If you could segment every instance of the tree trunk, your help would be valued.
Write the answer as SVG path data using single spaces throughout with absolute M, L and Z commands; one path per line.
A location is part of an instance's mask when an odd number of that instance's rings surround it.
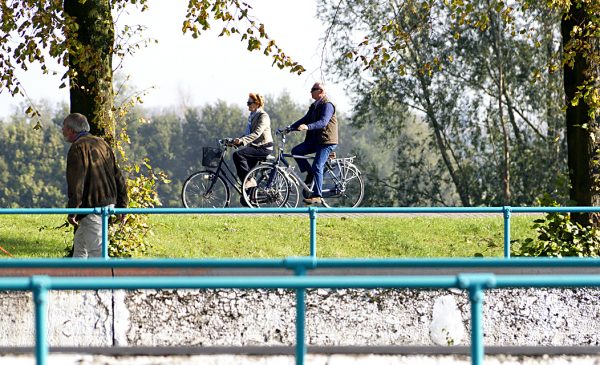
M 112 85 L 112 62 L 114 39 L 114 27 L 109 0 L 88 0 L 84 2 L 77 0 L 64 0 L 64 9 L 67 16 L 67 26 L 66 33 L 69 44 L 70 92 L 70 111 L 86 115 L 90 124 L 92 134 L 103 137 L 112 143 L 114 139 L 113 90 Z
M 471 207 L 470 197 L 462 177 L 454 166 L 451 157 L 448 152 L 449 149 L 447 145 L 444 141 L 442 127 L 437 118 L 430 98 L 428 85 L 423 76 L 419 78 L 421 88 L 422 86 L 423 99 L 426 106 L 427 116 L 433 130 L 434 138 L 439 151 L 460 199 L 463 206 L 467 207 Z
M 504 60 L 502 50 L 502 31 L 501 27 L 502 21 L 498 19 L 500 14 L 489 12 L 492 27 L 491 31 L 492 35 L 493 49 L 496 55 L 498 78 L 497 82 L 498 116 L 503 138 L 503 168 L 502 173 L 504 205 L 510 205 L 511 201 L 511 192 L 510 188 L 511 184 L 510 165 L 511 160 L 510 149 L 510 143 L 509 132 L 504 118 L 503 105 L 503 96 L 505 92 Z M 491 7 L 488 1 L 488 7 Z
M 590 73 L 589 69 L 590 65 L 583 57 L 579 51 L 572 67 L 565 63 L 564 70 L 564 85 L 567 109 L 566 110 L 567 136 L 568 161 L 570 184 L 570 199 L 574 201 L 577 206 L 596 206 L 600 201 L 600 195 L 594 181 L 594 171 L 593 166 L 595 145 L 592 134 L 596 128 L 588 116 L 589 107 L 581 98 L 575 107 L 571 103 L 578 86 L 582 85 Z M 571 31 L 575 25 L 584 24 L 587 20 L 586 12 L 583 5 L 579 8 L 571 6 L 569 12 L 563 16 L 561 23 L 561 29 L 563 48 L 571 39 Z M 586 214 L 574 215 L 574 220 L 583 225 L 588 225 L 591 221 L 590 215 Z M 582 127 L 587 124 L 591 129 Z

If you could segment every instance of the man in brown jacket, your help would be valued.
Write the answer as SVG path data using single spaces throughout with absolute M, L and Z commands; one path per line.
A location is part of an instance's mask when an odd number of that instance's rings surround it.
M 65 141 L 72 143 L 67 156 L 67 167 L 66 176 L 68 188 L 68 208 L 86 208 L 114 206 L 121 208 L 127 207 L 128 199 L 125 179 L 117 165 L 114 154 L 110 146 L 102 139 L 89 134 L 89 123 L 84 115 L 77 113 L 69 114 L 64 120 L 62 130 Z M 68 215 L 68 222 L 76 227 L 73 248 L 73 257 L 102 257 L 102 219 L 100 215 L 91 214 L 89 215 Z M 122 223 L 125 217 L 123 215 L 119 217 Z

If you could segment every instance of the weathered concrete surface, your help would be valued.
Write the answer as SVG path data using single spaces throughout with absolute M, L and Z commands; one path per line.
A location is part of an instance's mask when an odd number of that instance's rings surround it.
M 290 356 L 273 356 L 269 357 L 230 355 L 206 355 L 162 357 L 116 357 L 81 355 L 49 355 L 48 365 L 199 365 L 295 365 L 295 359 Z M 306 357 L 306 365 L 346 365 L 350 364 L 371 365 L 467 365 L 471 364 L 470 358 L 465 356 L 418 356 L 382 355 L 310 355 Z M 600 356 L 562 356 L 550 357 L 546 356 L 534 357 L 498 356 L 486 356 L 485 365 L 574 365 L 596 365 L 600 363 Z M 0 355 L 0 363 L 10 365 L 31 365 L 34 361 L 33 356 L 6 356 Z
M 295 341 L 295 300 L 294 291 L 280 290 L 222 290 L 110 291 L 51 292 L 49 303 L 49 338 L 51 346 L 214 346 L 293 345 Z M 466 293 L 459 290 L 420 291 L 416 290 L 318 290 L 307 291 L 307 344 L 312 345 L 450 345 L 468 345 L 470 332 L 470 306 Z M 483 320 L 486 345 L 539 346 L 600 346 L 600 289 L 512 289 L 486 291 Z M 11 292 L 0 295 L 0 347 L 33 346 L 33 311 L 30 293 Z
M 128 344 L 149 346 L 164 345 L 290 345 L 295 342 L 294 325 L 295 305 L 293 292 L 283 290 L 257 291 L 215 290 L 198 296 L 194 291 L 172 291 L 136 292 L 126 298 L 127 307 L 131 310 L 127 336 Z M 466 294 L 458 290 L 419 291 L 415 290 L 319 290 L 308 290 L 307 299 L 307 344 L 312 345 L 429 345 L 444 344 L 439 332 L 444 332 L 447 344 L 468 344 L 470 332 L 470 305 Z M 515 289 L 511 290 L 493 290 L 486 293 L 484 309 L 484 331 L 486 345 L 600 345 L 600 291 L 587 289 Z M 442 299 L 451 304 L 452 311 L 442 306 L 437 319 L 433 321 L 434 304 Z M 438 323 L 437 329 L 431 325 Z
M 113 346 L 113 326 L 112 291 L 77 291 L 73 292 L 55 291 L 50 291 L 48 297 L 48 335 L 50 346 Z M 0 346 L 34 346 L 34 322 L 32 293 L 28 292 L 0 292 L 0 342 Z

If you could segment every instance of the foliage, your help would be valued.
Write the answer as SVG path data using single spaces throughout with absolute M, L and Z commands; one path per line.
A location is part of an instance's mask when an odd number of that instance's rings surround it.
M 183 115 L 168 110 L 160 112 L 146 110 L 137 104 L 129 106 L 127 113 L 119 117 L 118 144 L 122 151 L 117 153 L 120 165 L 128 171 L 130 189 L 153 185 L 158 197 L 147 191 L 147 199 L 141 198 L 141 204 L 155 201 L 149 205 L 159 206 L 156 197 L 164 207 L 181 207 L 180 193 L 183 182 L 193 171 L 202 170 L 200 146 L 213 146 L 217 138 L 236 137 L 243 133 L 248 113 L 238 105 L 219 102 L 188 109 Z M 418 118 L 406 114 L 405 128 L 396 130 L 377 125 L 360 129 L 350 124 L 347 117 L 341 114 L 337 116 L 340 124 L 340 144 L 337 151 L 340 156 L 355 155 L 365 178 L 366 194 L 362 206 L 417 206 L 446 205 L 456 198 L 446 175 L 438 168 L 439 158 L 429 149 L 428 126 Z M 32 122 L 23 122 L 15 115 L 10 122 L 0 124 L 0 135 L 4 143 L 0 145 L 0 163 L 7 168 L 0 171 L 2 205 L 12 207 L 52 207 L 63 206 L 65 201 L 64 158 L 68 146 L 63 142 L 59 126 L 66 112 L 60 110 L 43 114 L 56 114 L 52 121 L 39 118 L 43 127 L 39 132 L 31 129 Z M 270 115 L 273 129 L 285 126 L 298 119 L 306 112 L 307 106 L 294 103 L 288 94 L 267 97 L 266 110 Z M 533 145 L 523 162 L 523 172 L 533 175 L 546 166 L 538 163 L 539 148 Z M 296 133 L 288 140 L 290 148 L 304 139 L 303 133 Z M 534 201 L 539 190 L 533 186 L 528 195 L 523 195 L 523 200 Z M 486 191 L 487 187 L 482 186 L 482 191 L 491 196 L 494 192 Z M 55 192 L 47 197 L 41 191 Z M 118 103 L 124 107 L 128 103 Z
M 59 127 L 51 121 L 43 122 L 41 130 L 37 131 L 32 128 L 33 120 L 21 117 L 15 117 L 12 123 L 0 123 L 0 186 L 0 207 L 52 207 L 63 206 L 64 198 L 66 189 L 63 189 L 64 182 L 65 164 L 64 156 L 66 152 Z
M 371 34 L 367 34 L 351 48 L 345 50 L 344 56 L 357 62 L 366 69 L 393 63 L 402 59 L 402 55 L 411 45 L 414 35 L 424 29 L 434 31 L 429 27 L 445 13 L 449 22 L 446 34 L 446 40 L 459 39 L 466 35 L 465 28 L 485 31 L 494 26 L 494 21 L 499 20 L 506 25 L 507 32 L 512 36 L 524 35 L 535 42 L 537 38 L 531 22 L 523 21 L 523 15 L 533 14 L 539 10 L 541 5 L 560 13 L 563 18 L 575 20 L 576 24 L 570 31 L 570 37 L 563 50 L 562 63 L 573 67 L 579 56 L 591 65 L 600 65 L 600 48 L 596 45 L 600 34 L 600 2 L 593 0 L 548 0 L 541 2 L 534 0 L 521 0 L 508 2 L 501 0 L 482 2 L 475 0 L 444 0 L 432 1 L 406 0 L 399 2 L 391 2 L 389 12 L 391 18 L 374 24 L 372 30 L 379 36 L 374 38 Z M 598 67 L 591 67 L 590 72 L 579 86 L 579 91 L 571 102 L 576 104 L 582 99 L 590 108 L 590 118 L 594 119 L 600 104 L 600 85 L 597 81 L 600 77 Z M 442 52 L 435 52 L 422 59 L 420 73 L 429 74 L 439 69 L 446 55 Z M 554 62 L 548 62 L 548 70 L 557 70 L 559 66 Z M 344 25 L 344 20 L 333 19 L 332 26 Z M 402 27 L 404 20 L 410 23 L 409 27 Z M 405 64 L 401 63 L 399 69 L 402 73 Z M 339 2 L 340 7 L 346 2 Z M 340 12 L 336 6 L 335 12 Z M 540 47 L 541 43 L 535 46 Z
M 15 72 L 18 68 L 26 71 L 31 65 L 38 65 L 44 73 L 58 73 L 51 69 L 52 59 L 59 65 L 68 67 L 67 72 L 62 75 L 64 82 L 60 87 L 66 87 L 69 79 L 72 92 L 81 92 L 112 99 L 109 92 L 112 79 L 112 70 L 105 68 L 111 65 L 112 54 L 122 59 L 150 40 L 131 42 L 127 40 L 138 37 L 143 28 L 135 25 L 122 26 L 118 34 L 114 35 L 115 25 L 110 12 L 120 13 L 128 6 L 139 7 L 143 13 L 147 8 L 147 0 L 86 1 L 76 0 L 57 1 L 53 0 L 24 0 L 20 1 L 4 1 L 0 3 L 0 15 L 2 23 L 0 30 L 0 80 L 0 90 L 5 89 L 13 95 L 27 96 Z M 280 68 L 289 68 L 291 72 L 300 74 L 306 70 L 287 55 L 266 32 L 264 24 L 259 23 L 252 15 L 252 7 L 247 3 L 234 0 L 194 0 L 189 2 L 187 13 L 182 25 L 182 33 L 191 32 L 193 37 L 197 37 L 214 23 L 224 22 L 221 36 L 237 34 L 248 43 L 248 51 L 260 51 L 273 58 L 273 64 Z M 27 113 L 33 116 L 39 116 L 39 111 L 32 105 L 27 108 Z M 101 104 L 113 100 L 96 100 Z M 100 117 L 111 119 L 109 115 Z M 117 43 L 112 43 L 116 37 Z
M 204 31 L 208 30 L 211 26 L 211 22 L 216 21 L 224 24 L 220 36 L 229 36 L 233 34 L 239 34 L 242 41 L 247 40 L 247 49 L 250 51 L 262 51 L 266 56 L 270 55 L 273 59 L 273 64 L 281 69 L 285 68 L 289 68 L 292 73 L 302 74 L 305 70 L 303 66 L 294 61 L 276 44 L 275 40 L 269 37 L 265 30 L 265 25 L 261 23 L 251 15 L 252 8 L 249 3 L 236 0 L 191 0 L 188 5 L 188 9 L 182 29 L 184 33 L 190 31 L 195 39 Z
M 122 124 L 130 109 L 135 106 L 136 100 L 132 99 L 129 103 L 124 103 L 118 114 L 122 125 L 120 130 L 119 137 L 116 142 L 117 153 L 120 158 L 120 166 L 127 177 L 126 179 L 129 201 L 128 208 L 153 208 L 161 205 L 156 188 L 157 180 L 165 183 L 169 182 L 164 173 L 154 171 L 147 158 L 140 163 L 132 163 L 127 157 L 123 145 L 130 142 L 126 125 Z M 152 234 L 152 230 L 148 222 L 148 216 L 139 214 L 129 214 L 123 223 L 114 222 L 109 228 L 109 255 L 115 257 L 129 257 L 146 252 L 148 245 L 147 236 Z
M 515 240 L 516 243 L 520 244 L 516 251 L 516 255 L 521 256 L 553 256 L 557 257 L 576 256 L 580 257 L 587 256 L 596 257 L 600 255 L 600 229 L 592 226 L 587 226 L 583 227 L 578 223 L 571 220 L 571 213 L 552 212 L 546 214 L 544 219 L 536 219 L 532 227 L 538 235 L 536 240 L 530 237 L 522 240 Z M 548 197 L 540 199 L 540 206 L 559 207 L 558 203 Z
M 487 133 L 503 143 L 487 153 L 500 155 L 487 171 L 502 178 L 504 204 L 515 204 L 512 189 L 528 181 L 513 182 L 514 172 L 527 165 L 513 159 L 515 155 L 532 149 L 526 146 L 511 146 L 511 138 L 518 138 L 510 105 L 516 100 L 530 101 L 531 93 L 510 95 L 515 86 L 503 83 L 503 72 L 515 70 L 529 78 L 531 83 L 546 83 L 548 79 L 561 79 L 559 72 L 564 71 L 564 85 L 562 94 L 552 104 L 562 107 L 559 113 L 546 113 L 546 116 L 565 115 L 568 139 L 570 198 L 580 205 L 597 205 L 600 200 L 600 177 L 597 172 L 600 155 L 598 140 L 597 116 L 600 105 L 600 45 L 600 3 L 596 0 L 519 0 L 513 1 L 493 0 L 489 1 L 471 0 L 404 0 L 380 4 L 376 7 L 370 2 L 327 1 L 323 3 L 324 17 L 332 25 L 327 33 L 348 38 L 348 47 L 341 47 L 333 41 L 333 48 L 343 50 L 334 62 L 339 69 L 346 64 L 353 64 L 355 69 L 347 67 L 340 73 L 342 77 L 360 78 L 367 87 L 355 89 L 373 91 L 368 85 L 381 69 L 390 68 L 402 77 L 414 70 L 418 80 L 412 88 L 427 86 L 436 73 L 445 70 L 463 56 L 472 57 L 473 53 L 466 53 L 457 46 L 470 38 L 487 37 L 490 55 L 482 57 L 485 74 L 492 76 L 489 85 L 498 90 L 496 97 L 498 105 L 508 104 L 490 112 L 486 119 L 501 127 L 498 133 Z M 473 190 L 473 183 L 480 185 L 479 176 L 472 181 L 462 178 L 464 171 L 472 171 L 471 167 L 455 166 L 451 148 L 440 135 L 436 143 L 442 159 L 463 204 L 473 204 L 469 193 Z M 522 54 L 522 47 L 503 47 L 518 40 L 528 42 L 532 49 L 543 51 L 535 54 L 556 53 L 559 57 L 535 59 L 531 64 L 518 62 Z M 560 24 L 560 40 L 548 43 L 548 37 L 556 31 L 542 24 L 553 24 L 555 29 Z M 539 118 L 527 115 L 529 110 L 517 108 L 514 112 L 533 121 Z M 554 148 L 549 143 L 547 151 L 553 155 L 566 143 L 562 142 Z M 553 131 L 554 125 L 548 117 L 548 128 L 534 127 L 539 131 Z M 416 53 L 436 41 L 443 46 Z M 548 139 L 559 141 L 564 137 L 548 132 Z M 420 104 L 432 105 L 431 100 L 419 95 Z M 566 178 L 561 176 L 557 183 L 564 192 Z M 512 132 L 503 116 L 503 111 L 507 111 Z M 456 75 L 462 76 L 463 68 L 458 66 Z M 445 123 L 436 123 L 442 131 L 446 128 Z M 559 167 L 560 175 L 565 175 L 567 169 Z M 552 49 L 553 44 L 563 46 L 557 50 Z M 434 121 L 426 107 L 430 123 Z M 540 89 L 554 90 L 541 85 Z M 481 107 L 494 106 L 490 102 Z M 489 197 L 483 197 L 485 205 Z M 381 80 L 389 75 L 380 75 Z M 531 174 L 525 179 L 531 181 Z
M 350 2 L 325 1 L 321 7 L 321 17 L 332 25 L 329 38 L 335 56 L 329 62 L 339 79 L 350 81 L 356 107 L 350 119 L 358 126 L 382 126 L 385 131 L 383 138 L 390 145 L 398 146 L 393 174 L 381 184 L 397 190 L 399 196 L 409 204 L 440 205 L 512 205 L 531 204 L 533 198 L 545 192 L 557 192 L 561 197 L 566 195 L 566 186 L 563 182 L 566 170 L 564 119 L 560 106 L 564 97 L 561 91 L 562 78 L 560 72 L 548 73 L 536 77 L 538 69 L 545 69 L 548 63 L 557 62 L 557 15 L 544 9 L 534 8 L 519 11 L 520 19 L 530 27 L 529 34 L 520 36 L 512 34 L 512 29 L 502 26 L 497 19 L 505 15 L 493 5 L 483 1 L 468 1 L 479 12 L 481 20 L 488 18 L 485 27 L 474 21 L 453 22 L 452 9 L 439 2 L 389 2 L 376 7 L 367 0 Z M 536 155 L 548 156 L 546 160 L 533 162 Z M 546 51 L 540 55 L 539 46 Z M 418 122 L 411 122 L 416 114 Z M 460 34 L 455 37 L 452 29 Z
M 109 227 L 109 237 L 110 241 L 109 250 L 109 255 L 113 257 L 130 257 L 142 254 L 146 252 L 148 248 L 148 236 L 154 234 L 149 221 L 149 216 L 140 214 L 128 214 L 123 225 L 115 220 Z M 166 181 L 166 177 L 162 174 L 156 174 L 148 163 L 148 161 L 144 161 L 141 166 L 136 164 L 125 168 L 129 176 L 127 180 L 129 199 L 130 199 L 129 208 L 153 208 L 161 205 L 156 190 L 156 184 L 158 180 Z
M 585 103 L 589 108 L 588 113 L 591 120 L 595 120 L 600 110 L 600 68 L 600 47 L 598 44 L 600 37 L 600 2 L 593 0 L 576 0 L 572 1 L 562 0 L 548 0 L 550 5 L 563 11 L 564 16 L 567 21 L 571 20 L 576 23 L 569 31 L 569 38 L 564 47 L 563 56 L 563 64 L 573 69 L 576 63 L 582 58 L 590 67 L 586 71 L 585 77 L 577 87 L 577 91 L 570 102 L 573 106 L 577 106 L 581 102 Z

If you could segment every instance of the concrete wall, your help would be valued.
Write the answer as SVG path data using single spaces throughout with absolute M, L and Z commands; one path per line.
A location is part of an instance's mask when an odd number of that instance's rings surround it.
M 207 346 L 293 345 L 295 341 L 295 299 L 293 292 L 284 290 L 175 290 L 149 291 L 95 291 L 51 292 L 49 298 L 49 340 L 51 346 Z M 415 290 L 318 290 L 307 291 L 307 341 L 309 345 L 469 345 L 470 305 L 466 294 L 458 290 L 419 291 Z M 484 306 L 484 329 L 486 345 L 507 345 L 598 346 L 600 342 L 600 289 L 512 289 L 486 291 Z M 33 346 L 33 306 L 30 292 L 1 292 L 0 300 L 0 347 Z

